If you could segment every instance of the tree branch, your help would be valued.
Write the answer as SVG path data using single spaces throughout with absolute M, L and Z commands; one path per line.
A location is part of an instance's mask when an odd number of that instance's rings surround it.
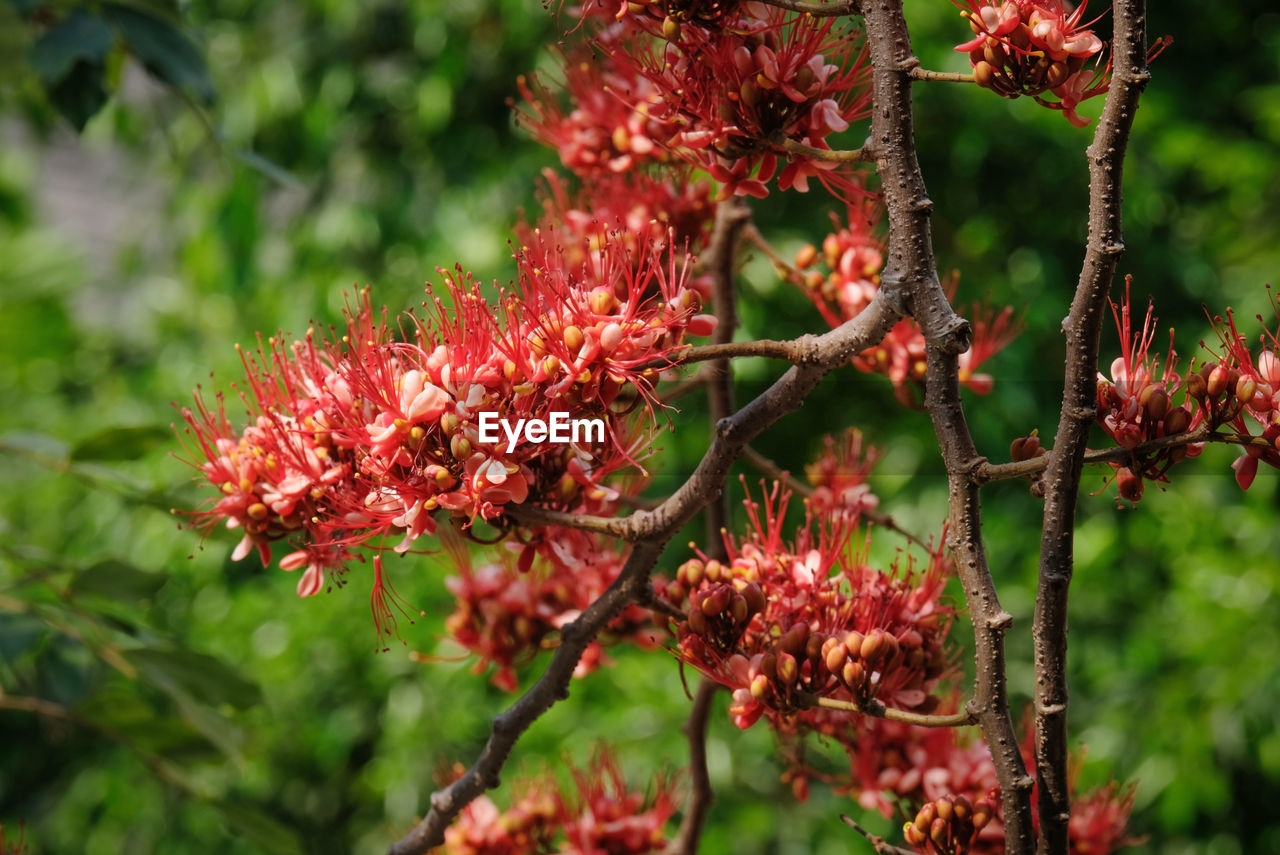
M 811 160 L 836 163 L 870 163 L 874 161 L 873 152 L 866 146 L 853 150 L 834 150 L 818 148 L 804 144 L 787 137 L 778 136 L 768 141 L 789 153 L 805 157 Z
M 949 536 L 975 631 L 975 686 L 974 709 L 991 752 L 1002 792 L 1007 852 L 1011 855 L 1029 855 L 1034 846 L 1030 806 L 1031 779 L 1026 772 L 1009 711 L 1005 670 L 1004 633 L 1012 620 L 999 602 L 987 563 L 981 532 L 979 490 L 972 473 L 981 462 L 966 423 L 959 392 L 957 356 L 971 343 L 969 324 L 955 314 L 940 286 L 932 246 L 930 220 L 932 203 L 927 194 L 916 155 L 911 98 L 911 69 L 917 67 L 900 0 L 867 0 L 863 10 L 873 71 L 873 112 L 871 145 L 876 152 L 889 221 L 888 257 L 881 279 L 881 293 L 909 303 L 927 341 L 926 406 L 937 435 L 948 474 L 950 494 Z
M 907 71 L 911 78 L 915 80 L 933 81 L 940 82 L 975 83 L 972 73 L 930 71 L 916 66 Z
M 444 830 L 465 805 L 485 791 L 499 785 L 501 769 L 520 735 L 555 702 L 568 696 L 570 675 L 587 644 L 626 606 L 642 601 L 652 587 L 648 576 L 669 539 L 703 507 L 710 496 L 722 487 L 732 463 L 746 443 L 785 415 L 797 410 L 825 375 L 849 360 L 853 354 L 879 343 L 901 316 L 897 306 L 879 295 L 860 315 L 827 334 L 811 337 L 811 358 L 789 369 L 763 393 L 717 425 L 716 436 L 692 475 L 659 507 L 651 511 L 639 511 L 626 518 L 625 537 L 638 540 L 616 581 L 573 622 L 562 629 L 562 639 L 543 675 L 517 702 L 493 720 L 492 734 L 474 765 L 459 779 L 431 796 L 431 810 L 403 839 L 390 847 L 389 855 L 421 855 L 444 841 Z
M 965 709 L 954 714 L 929 715 L 890 708 L 875 700 L 865 704 L 861 704 L 830 698 L 811 696 L 801 699 L 809 702 L 814 706 L 830 709 L 851 712 L 922 727 L 932 728 L 965 726 L 977 723 L 977 717 L 966 705 Z
M 855 14 L 859 14 L 860 6 L 859 0 L 832 0 L 832 2 L 808 2 L 808 0 L 759 0 L 764 4 L 810 15 L 814 17 L 836 17 Z
M 877 855 L 919 855 L 915 852 L 889 843 L 879 836 L 870 833 L 849 816 L 841 814 L 841 820 L 867 839 L 872 845 Z
M 1144 0 L 1118 0 L 1114 5 L 1113 73 L 1103 112 L 1088 152 L 1090 195 L 1087 248 L 1078 284 L 1064 328 L 1067 344 L 1065 379 L 1059 425 L 1044 477 L 1045 502 L 1036 605 L 1033 619 L 1036 751 L 1041 855 L 1066 855 L 1068 848 L 1069 799 L 1067 753 L 1067 600 L 1072 573 L 1075 514 L 1089 428 L 1095 419 L 1097 359 L 1104 310 L 1123 245 L 1121 217 L 1121 188 L 1124 157 L 1139 97 L 1148 80 Z
M 706 734 L 713 700 L 720 687 L 718 683 L 704 677 L 701 681 L 684 731 L 689 742 L 691 791 L 677 836 L 666 846 L 665 855 L 692 855 L 696 852 L 706 814 L 714 799 L 706 763 Z
M 1082 459 L 1084 464 L 1091 464 L 1126 461 L 1157 451 L 1204 442 L 1217 442 L 1241 445 L 1252 445 L 1266 443 L 1267 448 L 1275 448 L 1263 438 L 1236 434 L 1219 434 L 1210 432 L 1206 425 L 1202 425 L 1192 431 L 1149 440 L 1131 448 L 1117 447 L 1085 451 Z M 984 462 L 975 471 L 975 478 L 982 483 L 1020 478 L 1044 472 L 1049 466 L 1051 457 L 1047 454 L 1029 460 L 998 464 Z

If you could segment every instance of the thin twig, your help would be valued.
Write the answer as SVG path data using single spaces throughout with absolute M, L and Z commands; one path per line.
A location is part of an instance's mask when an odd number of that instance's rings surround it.
M 810 15 L 814 17 L 835 17 L 858 14 L 860 9 L 860 3 L 856 0 L 832 0 L 832 2 L 808 2 L 808 0 L 759 0 L 764 4 Z
M 807 289 L 807 287 L 803 273 L 784 259 L 781 255 L 753 224 L 748 226 L 743 235 L 744 239 L 761 251 L 774 265 L 778 272 L 803 289 Z
M 1235 434 L 1223 434 L 1211 433 L 1204 425 L 1185 433 L 1156 438 L 1139 444 L 1131 448 L 1118 447 L 1085 451 L 1082 460 L 1084 464 L 1091 464 L 1126 461 L 1138 459 L 1153 452 L 1204 442 L 1216 442 L 1274 448 L 1262 438 Z M 1049 453 L 1028 460 L 997 464 L 985 462 L 975 469 L 974 476 L 983 483 L 994 481 L 1014 479 L 1039 474 L 1047 469 L 1051 459 Z
M 707 767 L 706 750 L 706 734 L 713 700 L 721 685 L 717 683 L 705 677 L 701 681 L 684 730 L 689 746 L 690 759 L 689 764 L 690 792 L 679 830 L 675 838 L 666 846 L 665 855 L 692 855 L 696 852 L 707 813 L 714 799 Z
M 509 505 L 505 510 L 506 515 L 525 525 L 559 526 L 566 528 L 573 528 L 626 540 L 633 539 L 628 517 L 605 517 L 553 510 L 533 505 Z
M 849 816 L 842 814 L 841 820 L 867 839 L 872 845 L 875 852 L 879 855 L 918 855 L 918 853 L 889 843 L 879 836 L 869 832 Z
M 917 66 L 910 69 L 908 73 L 912 79 L 918 80 L 942 82 L 975 83 L 972 73 L 954 72 L 942 72 L 926 70 Z
M 822 697 L 813 697 L 810 701 L 813 706 L 856 713 L 917 726 L 932 728 L 967 726 L 977 723 L 977 716 L 967 707 L 958 713 L 939 715 L 931 715 L 890 708 L 875 700 L 863 704 Z
M 1123 247 L 1121 183 L 1126 150 L 1139 97 L 1148 79 L 1144 0 L 1117 0 L 1113 7 L 1114 33 L 1112 53 L 1113 71 L 1104 108 L 1087 154 L 1090 179 L 1089 227 L 1085 258 L 1075 294 L 1064 327 L 1067 344 L 1066 368 L 1059 426 L 1042 483 L 1045 497 L 1037 595 L 1032 627 L 1034 645 L 1036 760 L 1041 855 L 1067 854 L 1070 810 L 1067 752 L 1067 601 L 1074 560 L 1073 547 L 1076 508 L 1089 430 L 1096 417 L 1096 380 L 1100 334 L 1105 305 Z
M 836 163 L 872 163 L 876 160 L 873 151 L 868 145 L 855 150 L 834 150 L 818 148 L 804 144 L 787 137 L 778 137 L 770 140 L 771 142 L 789 153 L 805 157 L 811 160 Z

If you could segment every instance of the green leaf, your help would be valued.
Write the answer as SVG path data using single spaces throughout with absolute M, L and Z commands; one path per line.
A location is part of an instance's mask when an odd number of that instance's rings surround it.
M 73 579 L 68 591 L 71 596 L 95 595 L 126 603 L 132 603 L 152 597 L 169 579 L 165 574 L 142 570 L 124 562 L 116 560 L 106 560 L 97 563 L 77 574 Z
M 173 648 L 145 647 L 125 651 L 125 656 L 152 682 L 164 690 L 169 686 L 176 686 L 202 702 L 212 705 L 228 704 L 238 709 L 244 709 L 259 703 L 262 693 L 257 685 L 214 657 L 192 651 Z
M 108 2 L 103 8 L 108 18 L 122 33 L 129 49 L 155 77 L 176 88 L 189 89 L 207 103 L 212 102 L 217 95 L 203 55 L 192 40 L 172 23 L 141 9 Z
M 44 635 L 46 628 L 44 622 L 30 615 L 0 612 L 0 658 L 10 662 L 29 649 Z
M 100 65 L 114 43 L 114 38 L 110 29 L 101 18 L 82 8 L 77 8 L 58 24 L 50 29 L 32 46 L 29 56 L 30 65 L 40 76 L 49 88 L 64 80 L 78 62 L 84 61 L 89 65 Z
M 68 457 L 69 448 L 65 442 L 50 435 L 34 432 L 13 432 L 0 436 L 0 452 L 15 453 L 29 457 L 49 458 L 61 461 Z
M 110 428 L 92 435 L 79 443 L 71 452 L 70 458 L 74 461 L 95 460 L 106 460 L 117 461 L 138 459 L 158 445 L 169 441 L 173 435 L 169 428 L 153 425 L 147 426 Z
M 234 830 L 273 855 L 300 855 L 301 849 L 296 833 L 264 812 L 248 805 L 226 802 L 219 802 L 215 805 L 227 822 Z

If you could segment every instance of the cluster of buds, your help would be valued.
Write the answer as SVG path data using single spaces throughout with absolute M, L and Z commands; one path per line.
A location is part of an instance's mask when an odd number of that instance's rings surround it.
M 208 527 L 221 521 L 246 533 L 234 554 L 238 560 L 256 547 L 265 565 L 271 561 L 271 543 L 287 538 L 295 549 L 279 561 L 283 570 L 305 569 L 297 589 L 301 596 L 314 594 L 343 573 L 356 545 L 398 537 L 397 551 L 408 551 L 419 537 L 435 533 L 437 512 L 448 512 L 464 528 L 479 518 L 499 524 L 508 505 L 533 502 L 564 510 L 602 511 L 618 494 L 603 479 L 636 463 L 652 421 L 652 386 L 662 365 L 672 359 L 687 335 L 709 334 L 715 318 L 699 314 L 701 298 L 688 282 L 688 256 L 678 256 L 667 240 L 661 252 L 642 236 L 631 243 L 605 238 L 582 263 L 573 263 L 552 237 L 538 233 L 516 255 L 520 275 L 515 293 L 502 293 L 499 306 L 490 306 L 469 276 L 445 273 L 448 302 L 436 298 L 432 322 L 411 318 L 411 340 L 396 341 L 385 319 L 376 322 L 367 292 L 348 315 L 345 333 L 323 339 L 310 330 L 300 342 L 277 337 L 244 359 L 250 390 L 242 395 L 252 421 L 240 432 L 231 425 L 221 396 L 212 408 L 199 398 L 195 411 L 184 409 L 191 462 L 220 493 L 214 505 L 194 514 L 197 526 Z M 494 423 L 564 422 L 570 417 L 596 419 L 605 430 L 586 431 L 565 443 L 539 442 L 530 430 L 512 438 Z
M 458 820 L 446 829 L 441 855 L 525 855 L 536 852 L 556 852 L 565 855 L 597 855 L 604 852 L 620 855 L 640 855 L 662 851 L 666 843 L 664 827 L 674 812 L 676 801 L 669 779 L 659 778 L 649 795 L 630 790 L 612 757 L 604 752 L 597 752 L 586 770 L 570 767 L 577 795 L 568 796 L 551 776 L 545 775 L 516 786 L 523 792 L 506 811 L 500 809 L 484 794 L 464 806 Z
M 1141 449 L 1142 443 L 1199 430 L 1207 434 L 1229 428 L 1243 448 L 1243 453 L 1233 464 L 1239 486 L 1247 489 L 1255 478 L 1259 461 L 1280 469 L 1280 455 L 1276 444 L 1280 437 L 1280 366 L 1275 340 L 1269 333 L 1256 357 L 1246 337 L 1237 329 L 1233 314 L 1215 319 L 1222 345 L 1220 360 L 1210 360 L 1179 373 L 1172 341 L 1163 362 L 1148 353 L 1156 331 L 1153 309 L 1150 305 L 1140 331 L 1134 332 L 1131 319 L 1130 283 L 1126 283 L 1125 295 L 1120 307 L 1112 306 L 1120 336 L 1121 355 L 1112 362 L 1110 378 L 1099 374 L 1097 393 L 1099 423 L 1116 444 L 1133 451 L 1129 460 L 1114 464 L 1120 497 L 1134 502 L 1141 498 L 1146 480 L 1164 481 L 1170 466 L 1185 458 L 1197 456 L 1204 447 L 1204 440 L 1155 449 Z M 1262 426 L 1258 434 L 1251 433 L 1251 423 Z
M 799 249 L 795 259 L 804 289 L 830 326 L 837 327 L 860 314 L 879 292 L 881 269 L 884 261 L 883 248 L 873 232 L 882 210 L 879 202 L 868 200 L 848 206 L 847 226 L 836 223 L 837 229 L 824 239 L 821 254 L 812 244 Z M 905 318 L 896 323 L 881 343 L 854 356 L 853 365 L 863 372 L 883 374 L 893 382 L 896 394 L 904 404 L 915 405 L 914 390 L 924 382 L 926 371 L 926 340 L 915 319 Z M 999 311 L 973 306 L 972 345 L 959 359 L 959 382 L 982 395 L 992 391 L 993 377 L 978 370 L 981 365 L 1009 344 L 1019 331 L 1010 306 Z M 944 285 L 953 294 L 957 280 L 954 276 Z
M 815 489 L 807 501 L 809 509 L 815 514 L 826 517 L 844 514 L 856 519 L 865 511 L 873 509 L 878 505 L 878 500 L 866 482 L 881 453 L 876 447 L 864 446 L 862 432 L 855 428 L 849 428 L 839 439 L 829 436 L 824 437 L 824 452 L 815 462 L 805 467 L 807 479 Z
M 623 78 L 643 78 L 648 85 L 615 91 L 627 104 L 675 131 L 664 143 L 672 154 L 705 171 L 723 185 L 722 198 L 737 194 L 764 197 L 775 174 L 780 188 L 806 191 L 811 177 L 845 197 L 861 191 L 852 174 L 838 164 L 807 153 L 805 149 L 829 150 L 827 138 L 867 115 L 870 104 L 869 67 L 863 42 L 853 33 L 837 31 L 834 19 L 795 14 L 764 4 L 696 3 L 637 4 L 637 15 L 622 3 L 622 29 L 608 27 L 594 42 L 606 61 Z
M 745 502 L 755 532 L 742 542 L 726 537 L 728 562 L 700 556 L 685 563 L 663 592 L 669 601 L 686 610 L 687 617 L 677 625 L 677 656 L 734 691 L 731 716 L 744 729 L 766 714 L 776 726 L 821 728 L 822 717 L 814 707 L 817 698 L 830 698 L 861 706 L 872 701 L 928 711 L 935 705 L 928 693 L 948 669 L 943 640 L 948 624 L 948 610 L 940 604 L 946 562 L 935 553 L 925 574 L 882 572 L 867 565 L 864 555 L 851 552 L 853 530 L 847 517 L 816 529 L 812 517 L 790 542 L 781 537 L 788 497 L 776 486 L 766 499 L 762 522 L 759 504 Z
M 919 809 L 913 820 L 904 824 L 904 838 L 908 844 L 941 855 L 967 855 L 978 833 L 989 824 L 995 813 L 995 805 L 999 798 L 996 791 L 975 802 L 963 794 L 955 796 L 946 795 L 927 803 Z
M 964 0 L 958 4 L 976 37 L 956 47 L 956 51 L 968 53 L 975 82 L 1007 98 L 1027 95 L 1046 107 L 1061 111 L 1071 124 L 1081 128 L 1091 121 L 1075 112 L 1078 105 L 1085 100 L 1107 92 L 1111 68 L 1104 60 L 1104 43 L 1083 21 L 1087 0 L 1074 8 L 1065 0 Z
M 445 579 L 446 588 L 457 598 L 455 610 L 445 621 L 446 632 L 458 643 L 478 657 L 472 671 L 479 674 L 493 666 L 492 683 L 505 691 L 514 691 L 519 687 L 515 668 L 530 661 L 554 635 L 599 597 L 620 573 L 626 557 L 609 548 L 599 537 L 570 529 L 545 529 L 540 536 L 545 543 L 554 543 L 554 549 L 524 548 L 518 560 L 509 552 L 499 559 L 474 569 L 466 547 L 454 538 L 443 538 L 458 574 Z M 646 611 L 633 605 L 612 621 L 605 631 L 612 640 L 628 640 L 647 648 L 657 645 L 659 637 Z M 589 674 L 604 658 L 600 639 L 585 651 L 573 673 L 577 678 Z

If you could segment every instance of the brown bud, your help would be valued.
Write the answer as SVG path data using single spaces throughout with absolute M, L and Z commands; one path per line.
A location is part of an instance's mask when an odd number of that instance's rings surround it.
M 564 342 L 571 354 L 577 354 L 581 348 L 585 340 L 584 334 L 580 328 L 575 325 L 570 325 L 565 328 L 563 335 Z
M 929 835 L 931 840 L 940 848 L 945 847 L 949 831 L 949 823 L 940 817 L 934 820 L 930 827 Z
M 973 809 L 972 823 L 976 831 L 980 830 L 988 824 L 993 814 L 993 808 L 990 802 L 984 801 L 980 801 Z
M 720 583 L 722 575 L 725 575 L 723 565 L 718 561 L 714 559 L 706 562 L 705 571 L 707 580 L 712 583 Z
M 934 802 L 937 812 L 939 818 L 949 822 L 953 814 L 953 800 L 948 796 L 942 796 Z
M 1148 418 L 1158 421 L 1169 411 L 1169 398 L 1163 387 L 1158 384 L 1146 386 L 1140 395 L 1140 401 Z
M 931 802 L 926 804 L 919 810 L 913 823 L 916 829 L 922 832 L 927 831 L 936 817 L 936 809 L 933 803 Z
M 687 622 L 690 631 L 698 635 L 704 635 L 707 630 L 707 623 L 706 618 L 701 609 L 697 607 L 692 607 L 688 613 Z
M 451 453 L 456 460 L 464 460 L 469 457 L 472 449 L 470 441 L 461 433 L 455 433 L 452 437 L 450 443 Z
M 824 659 L 827 670 L 833 674 L 840 674 L 847 659 L 847 655 L 845 650 L 842 645 L 837 645 L 830 648 L 824 656 Z
M 702 612 L 708 617 L 712 617 L 723 613 L 728 607 L 730 598 L 732 594 L 731 588 L 719 587 L 709 594 L 702 600 L 701 607 Z
M 678 580 L 673 580 L 667 584 L 665 591 L 665 596 L 670 602 L 677 603 L 681 602 L 684 598 L 685 594 L 685 589 Z
M 812 265 L 815 261 L 817 256 L 817 250 L 815 246 L 811 244 L 807 244 L 797 252 L 795 261 L 796 267 L 802 270 L 806 269 Z
M 1191 420 L 1191 415 L 1185 406 L 1179 406 L 1169 411 L 1163 421 L 1163 429 L 1165 435 L 1172 435 L 1184 432 L 1189 428 Z
M 962 794 L 954 797 L 953 802 L 954 815 L 957 819 L 962 821 L 968 819 L 972 814 L 973 810 L 972 805 L 967 796 Z
M 1207 392 L 1207 384 L 1205 378 L 1199 373 L 1192 372 L 1187 375 L 1185 379 L 1185 383 L 1188 394 L 1194 399 L 1201 402 L 1206 396 Z
M 752 696 L 758 700 L 763 700 L 767 694 L 770 684 L 769 678 L 762 674 L 758 674 L 751 680 L 750 689 Z
M 1142 497 L 1144 486 L 1142 477 L 1134 473 L 1127 467 L 1122 467 L 1117 474 L 1117 483 L 1120 496 L 1130 501 L 1136 502 Z
M 852 631 L 845 636 L 844 645 L 851 656 L 860 657 L 861 653 L 861 647 L 864 641 L 864 636 L 860 633 L 856 631 Z
M 856 692 L 861 690 L 864 686 L 866 677 L 866 671 L 860 662 L 852 661 L 846 661 L 841 671 L 841 678 L 846 685 L 852 690 Z
M 750 619 L 749 609 L 746 600 L 742 595 L 735 592 L 732 596 L 730 606 L 730 613 L 735 626 L 740 626 L 746 623 Z
M 755 581 L 748 581 L 745 586 L 740 590 L 747 603 L 749 612 L 753 615 L 762 612 L 766 605 L 766 598 L 760 586 Z
M 697 588 L 702 580 L 704 572 L 702 561 L 693 559 L 684 563 L 678 570 L 678 578 L 689 588 Z
M 817 633 L 811 633 L 805 645 L 805 654 L 808 659 L 816 661 L 823 656 L 822 648 L 827 636 Z
M 1049 69 L 1045 79 L 1045 85 L 1049 88 L 1056 88 L 1066 82 L 1070 75 L 1070 69 L 1066 62 L 1059 61 L 1053 63 Z
M 760 663 L 760 671 L 770 680 L 775 679 L 777 675 L 777 655 L 770 653 L 763 656 Z
M 909 822 L 904 824 L 903 830 L 904 838 L 909 845 L 914 846 L 922 846 L 927 840 L 926 835 L 917 829 L 913 823 Z
M 664 20 L 662 26 L 663 37 L 669 41 L 677 39 L 680 33 L 680 25 L 673 17 L 667 16 Z
M 866 635 L 861 645 L 860 652 L 860 657 L 870 663 L 876 662 L 886 647 L 885 639 L 887 635 L 881 630 L 875 629 Z
M 995 71 L 993 66 L 984 59 L 978 62 L 973 69 L 973 76 L 976 83 L 985 88 L 993 88 L 993 84 L 995 77 Z

